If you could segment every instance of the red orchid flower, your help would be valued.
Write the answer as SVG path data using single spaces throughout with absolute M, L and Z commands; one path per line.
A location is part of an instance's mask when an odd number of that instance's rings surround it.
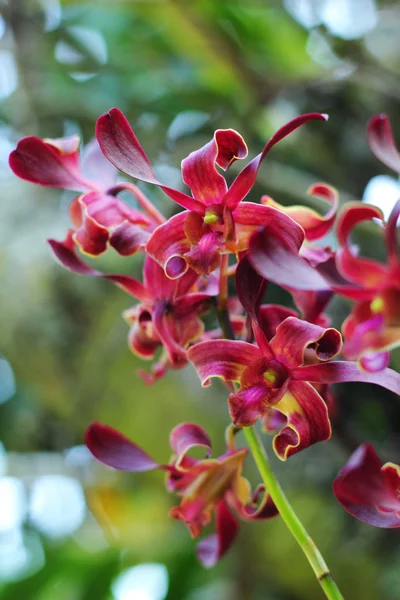
M 219 266 L 221 253 L 239 252 L 247 248 L 250 234 L 260 226 L 269 223 L 276 228 L 296 229 L 301 230 L 294 222 L 279 211 L 270 207 L 242 202 L 254 185 L 259 167 L 267 152 L 278 142 L 300 126 L 313 119 L 325 120 L 326 116 L 316 113 L 302 115 L 282 127 L 268 142 L 261 153 L 242 170 L 229 188 L 225 179 L 216 167 L 227 170 L 234 161 L 247 157 L 247 148 L 242 136 L 232 129 L 216 131 L 212 140 L 200 149 L 190 154 L 182 163 L 182 178 L 191 190 L 193 197 L 163 185 L 156 177 L 145 153 L 124 115 L 118 109 L 114 108 L 98 119 L 96 130 L 97 139 L 104 154 L 120 170 L 137 179 L 159 186 L 171 198 L 186 210 L 173 217 L 158 227 L 147 244 L 146 251 L 163 267 L 170 278 L 178 278 L 190 267 L 200 274 L 209 274 Z
M 124 315 L 131 327 L 128 338 L 130 347 L 135 354 L 145 359 L 153 359 L 157 349 L 162 346 L 166 354 L 165 358 L 155 365 L 153 377 L 143 377 L 149 383 L 161 377 L 168 367 L 178 368 L 187 363 L 185 348 L 202 334 L 204 326 L 198 315 L 212 296 L 206 291 L 198 291 L 196 284 L 199 277 L 191 268 L 180 280 L 174 281 L 167 278 L 159 265 L 151 257 L 146 258 L 144 266 L 144 279 L 142 283 L 129 276 L 104 274 L 86 265 L 76 254 L 71 231 L 64 242 L 48 240 L 56 257 L 62 265 L 71 271 L 78 274 L 103 278 L 111 280 L 128 293 L 140 301 L 134 308 L 126 311 Z
M 378 384 L 399 394 L 400 390 L 400 375 L 389 369 L 376 373 L 367 373 L 360 370 L 355 362 L 330 361 L 341 349 L 341 337 L 339 332 L 332 328 L 326 329 L 291 316 L 287 318 L 277 327 L 274 337 L 269 341 L 259 325 L 255 325 L 256 345 L 242 341 L 220 340 L 200 342 L 189 349 L 187 355 L 197 370 L 203 386 L 209 386 L 211 377 L 218 377 L 225 381 L 239 383 L 239 390 L 231 393 L 228 399 L 231 417 L 235 425 L 241 427 L 249 426 L 264 416 L 271 406 L 286 416 L 287 424 L 274 439 L 274 450 L 282 460 L 316 442 L 329 439 L 331 431 L 327 408 L 323 399 L 312 384 L 326 384 L 351 381 L 364 381 Z M 316 364 L 304 364 L 311 359 Z
M 388 221 L 384 226 L 384 233 L 388 256 L 386 265 L 372 259 L 363 258 L 355 255 L 349 243 L 349 237 L 353 228 L 361 222 L 374 219 L 384 220 L 380 209 L 360 203 L 352 203 L 344 207 L 339 219 L 337 228 L 338 238 L 341 245 L 336 257 L 338 269 L 348 280 L 361 287 L 354 297 L 358 300 L 349 317 L 345 320 L 342 329 L 345 340 L 344 353 L 347 358 L 358 359 L 362 368 L 369 371 L 378 371 L 387 367 L 389 360 L 389 351 L 400 345 L 400 263 L 397 250 L 396 231 L 397 222 L 400 211 L 400 200 L 393 209 Z
M 366 524 L 382 528 L 395 528 L 400 527 L 400 467 L 392 463 L 387 463 L 383 466 L 376 452 L 371 444 L 365 442 L 354 452 L 333 483 L 333 489 L 336 497 L 348 513 Z
M 170 516 L 182 521 L 187 525 L 192 536 L 198 537 L 210 522 L 214 512 L 216 517 L 216 533 L 201 540 L 197 546 L 197 556 L 204 566 L 211 567 L 225 554 L 232 544 L 238 532 L 239 524 L 232 510 L 242 519 L 249 520 L 272 518 L 278 514 L 274 504 L 261 485 L 252 494 L 249 482 L 241 474 L 247 452 L 246 448 L 235 450 L 232 434 L 227 436 L 227 453 L 215 459 L 211 458 L 211 442 L 206 432 L 198 425 L 191 423 L 183 423 L 172 430 L 170 437 L 170 444 L 174 454 L 169 464 L 159 464 L 140 448 L 116 430 L 98 423 L 92 423 L 86 431 L 86 445 L 94 456 L 103 463 L 118 470 L 136 472 L 160 469 L 167 472 L 166 488 L 181 497 L 181 504 L 171 509 Z M 195 447 L 204 448 L 206 455 L 204 459 L 193 458 L 188 452 Z
M 42 140 L 33 136 L 21 140 L 9 158 L 10 167 L 17 176 L 32 183 L 49 187 L 69 189 L 84 192 L 74 199 L 70 206 L 70 217 L 75 228 L 74 241 L 84 253 L 95 256 L 104 252 L 110 244 L 120 255 L 128 256 L 143 248 L 150 236 L 150 232 L 159 224 L 165 220 L 137 187 L 129 183 L 116 185 L 117 170 L 103 155 L 95 139 L 85 147 L 80 161 L 79 148 L 80 140 L 78 136 L 67 138 Z M 116 195 L 123 190 L 129 190 L 148 215 L 130 207 Z

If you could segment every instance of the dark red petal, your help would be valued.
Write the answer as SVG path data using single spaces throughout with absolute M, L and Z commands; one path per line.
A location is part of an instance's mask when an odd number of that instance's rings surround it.
M 186 263 L 198 274 L 208 275 L 217 269 L 220 263 L 220 252 L 223 248 L 224 244 L 221 234 L 218 232 L 211 232 L 203 235 L 197 244 L 193 246 L 185 255 Z
M 321 396 L 310 383 L 295 381 L 289 381 L 288 390 L 292 397 L 290 402 L 285 395 L 275 407 L 287 417 L 287 423 L 275 437 L 273 443 L 276 454 L 283 460 L 318 442 L 328 440 L 331 435 L 331 428 L 327 406 Z
M 260 382 L 247 388 L 240 390 L 239 392 L 230 394 L 228 398 L 229 410 L 230 416 L 234 425 L 238 427 L 245 427 L 253 425 L 256 421 L 262 418 L 266 412 L 268 407 L 268 401 L 271 391 L 266 383 Z
M 161 187 L 166 194 L 176 202 L 185 208 L 202 213 L 204 209 L 203 205 L 186 194 L 163 185 L 157 178 L 143 149 L 136 137 L 127 119 L 119 109 L 113 108 L 107 113 L 101 116 L 98 120 L 96 126 L 96 135 L 101 149 L 104 154 L 112 164 L 125 173 L 139 180 Z
M 190 249 L 190 245 L 186 237 L 184 226 L 189 213 L 188 211 L 184 211 L 172 217 L 164 224 L 157 227 L 151 236 L 146 247 L 146 252 L 163 267 L 166 275 L 171 279 L 178 279 L 189 269 L 184 256 Z
M 66 239 L 62 242 L 55 240 L 49 239 L 48 242 L 51 247 L 54 254 L 60 263 L 66 268 L 75 273 L 94 277 L 98 277 L 110 280 L 120 287 L 129 294 L 142 301 L 150 300 L 149 294 L 143 284 L 131 277 L 125 275 L 111 274 L 104 274 L 86 265 L 76 254 L 74 248 L 74 243 L 72 237 L 73 232 L 69 231 Z
M 356 518 L 370 525 L 383 528 L 391 528 L 400 527 L 400 502 L 397 491 L 399 481 L 398 474 L 398 467 L 389 465 L 397 471 L 395 479 L 396 488 L 393 488 L 390 476 L 386 478 L 384 473 L 387 465 L 382 468 L 381 462 L 372 445 L 365 442 L 354 452 L 333 483 L 333 489 L 336 497 L 346 511 Z
M 170 444 L 172 449 L 177 456 L 174 462 L 175 465 L 179 464 L 187 453 L 194 447 L 203 447 L 206 451 L 206 458 L 211 457 L 211 442 L 209 437 L 205 430 L 197 424 L 191 423 L 182 423 L 174 428 L 171 432 L 170 437 Z
M 111 234 L 109 242 L 111 247 L 112 247 L 122 256 L 131 256 L 140 250 L 143 250 L 150 236 L 150 233 L 140 225 L 133 224 L 127 221 L 125 221 L 116 227 Z
M 92 454 L 101 462 L 109 466 L 119 470 L 138 472 L 152 470 L 161 466 L 139 447 L 113 428 L 94 422 L 87 428 L 85 436 L 85 443 Z
M 274 503 L 266 490 L 264 485 L 260 484 L 254 491 L 251 496 L 250 502 L 243 504 L 240 500 L 229 495 L 229 499 L 234 507 L 238 515 L 245 521 L 253 521 L 269 519 L 279 515 L 279 513 Z
M 202 539 L 197 545 L 196 551 L 198 559 L 202 563 L 204 567 L 210 568 L 214 566 L 223 555 L 227 552 L 234 541 L 239 530 L 239 522 L 232 514 L 225 500 L 223 499 L 216 505 L 216 527 L 217 533 Z
M 182 161 L 182 176 L 183 180 L 191 190 L 194 198 L 207 205 L 218 203 L 226 193 L 227 189 L 227 185 L 225 179 L 216 169 L 216 164 L 226 169 L 236 160 L 247 156 L 247 148 L 242 137 L 235 131 L 231 129 L 225 130 L 217 130 L 212 140 L 200 149 L 191 153 L 187 158 Z
M 371 150 L 378 159 L 384 164 L 398 173 L 400 173 L 400 155 L 397 149 L 388 117 L 384 113 L 373 117 L 369 122 L 367 128 L 367 138 Z
M 44 141 L 37 137 L 31 136 L 23 139 L 19 142 L 16 149 L 10 154 L 9 161 L 10 167 L 17 176 L 32 183 L 50 187 L 70 189 L 78 191 L 86 191 L 90 189 L 90 185 L 82 177 L 79 166 L 79 137 L 75 136 L 62 140 Z
M 271 341 L 271 347 L 277 359 L 288 367 L 297 367 L 303 365 L 306 348 L 313 344 L 318 359 L 326 361 L 332 358 L 340 352 L 342 343 L 341 334 L 335 329 L 331 328 L 325 329 L 319 326 L 292 316 L 284 320 L 277 328 L 275 337 Z
M 247 256 L 244 256 L 238 264 L 235 275 L 235 281 L 238 298 L 244 309 L 251 319 L 258 322 L 258 312 L 267 286 L 267 282 L 262 276 L 257 273 L 251 265 Z
M 389 217 L 385 230 L 385 234 L 386 242 L 388 250 L 388 258 L 395 266 L 399 264 L 397 240 L 397 224 L 400 213 L 400 200 L 398 200 L 392 210 Z
M 400 374 L 391 369 L 387 368 L 379 372 L 370 372 L 362 371 L 356 362 L 334 361 L 326 363 L 300 367 L 291 369 L 291 378 L 301 381 L 307 381 L 313 383 L 322 383 L 361 382 L 372 383 L 384 387 L 400 396 Z
M 311 120 L 327 120 L 326 116 L 319 113 L 308 113 L 300 116 L 292 120 L 277 131 L 270 139 L 265 146 L 262 152 L 249 163 L 239 174 L 236 178 L 223 199 L 223 203 L 233 210 L 247 195 L 252 188 L 256 180 L 258 170 L 264 158 L 270 149 L 277 143 L 299 127 Z

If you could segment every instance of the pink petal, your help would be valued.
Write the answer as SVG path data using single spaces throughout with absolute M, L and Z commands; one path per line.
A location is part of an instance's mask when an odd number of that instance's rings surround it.
M 74 248 L 74 243 L 72 237 L 73 232 L 69 231 L 66 239 L 62 242 L 50 239 L 48 241 L 52 249 L 54 254 L 60 263 L 66 268 L 73 272 L 78 274 L 107 279 L 112 281 L 127 293 L 142 301 L 149 300 L 149 294 L 145 287 L 138 281 L 131 277 L 125 275 L 111 274 L 104 274 L 90 267 L 80 260 L 76 254 Z
M 395 266 L 399 266 L 399 254 L 397 242 L 397 225 L 400 213 L 400 200 L 398 200 L 392 210 L 389 217 L 385 230 L 385 234 L 386 242 L 388 250 L 388 260 Z
M 229 549 L 237 536 L 239 529 L 239 522 L 232 514 L 225 500 L 223 499 L 216 505 L 216 525 L 217 533 L 209 536 L 201 540 L 197 545 L 196 551 L 198 559 L 202 563 L 204 567 L 209 568 L 213 567 L 218 561 Z
M 369 122 L 367 128 L 367 136 L 369 145 L 371 150 L 380 161 L 387 166 L 398 173 L 400 173 L 400 155 L 397 149 L 388 117 L 384 113 L 373 117 Z
M 145 153 L 138 141 L 127 119 L 119 109 L 113 108 L 107 113 L 103 115 L 98 119 L 96 127 L 96 134 L 101 150 L 111 163 L 113 164 L 120 170 L 136 179 L 158 186 L 171 198 L 186 209 L 203 213 L 204 209 L 203 205 L 186 194 L 163 185 L 156 177 Z
M 140 250 L 143 250 L 150 236 L 149 232 L 141 226 L 125 221 L 116 227 L 111 234 L 109 242 L 111 247 L 118 252 L 121 256 L 131 256 Z
M 94 181 L 99 189 L 105 191 L 115 185 L 118 173 L 115 167 L 102 153 L 96 138 L 94 138 L 85 146 L 81 156 L 82 171 L 85 177 L 90 181 Z
M 359 223 L 377 218 L 383 220 L 383 215 L 379 208 L 366 205 L 360 202 L 356 202 L 346 204 L 342 211 L 337 224 L 337 233 L 339 242 L 341 246 L 336 255 L 336 261 L 339 271 L 348 279 L 354 283 L 369 288 L 373 288 L 379 285 L 386 276 L 386 268 L 377 261 L 370 259 L 355 256 L 352 252 L 349 245 L 349 239 L 352 229 Z
M 389 470 L 394 469 L 397 473 L 394 483 L 399 485 L 398 467 L 394 465 L 387 465 L 382 468 L 380 460 L 371 444 L 364 443 L 354 452 L 333 483 L 333 489 L 336 497 L 346 511 L 359 520 L 370 525 L 383 528 L 393 528 L 400 527 L 400 501 L 396 492 L 391 483 L 391 472 L 385 478 L 385 469 L 389 466 Z
M 250 501 L 246 504 L 241 503 L 238 498 L 232 498 L 232 503 L 236 511 L 240 518 L 246 521 L 254 521 L 270 519 L 279 515 L 279 513 L 274 503 L 266 490 L 264 485 L 260 484 L 253 492 Z M 231 500 L 231 495 L 229 497 Z
M 228 398 L 229 410 L 230 416 L 234 425 L 238 427 L 245 427 L 253 425 L 256 421 L 262 418 L 265 414 L 269 405 L 268 403 L 271 391 L 268 385 L 264 382 L 259 382 L 236 393 L 230 394 Z
M 74 136 L 60 140 L 50 140 L 44 141 L 37 137 L 31 136 L 23 139 L 19 142 L 16 149 L 10 154 L 9 161 L 10 167 L 17 176 L 32 183 L 50 187 L 70 189 L 78 191 L 86 191 L 90 189 L 90 185 L 82 177 L 79 165 L 79 136 Z
M 275 336 L 271 341 L 271 347 L 277 359 L 288 367 L 297 367 L 304 364 L 305 351 L 310 345 L 314 346 L 317 358 L 324 361 L 332 358 L 340 352 L 342 343 L 342 339 L 340 334 L 336 329 L 330 328 L 326 329 L 295 317 L 290 316 L 286 319 L 277 327 Z
M 221 234 L 218 232 L 211 232 L 203 235 L 196 245 L 193 246 L 185 255 L 186 262 L 196 273 L 204 275 L 209 275 L 219 267 L 220 261 L 220 252 L 223 248 L 224 244 Z
M 177 456 L 174 462 L 175 466 L 179 465 L 190 450 L 195 447 L 201 447 L 206 449 L 206 458 L 211 457 L 211 442 L 209 437 L 205 430 L 197 424 L 191 423 L 184 423 L 177 426 L 171 431 L 170 438 L 170 444 L 173 451 Z
M 249 163 L 245 167 L 236 178 L 223 199 L 223 203 L 233 210 L 245 198 L 252 188 L 256 180 L 258 170 L 264 158 L 270 149 L 277 143 L 299 127 L 311 120 L 327 120 L 327 116 L 317 113 L 308 113 L 300 116 L 292 120 L 277 131 L 270 139 L 265 146 L 262 152 Z
M 207 205 L 218 203 L 225 194 L 227 190 L 227 185 L 225 179 L 216 169 L 216 164 L 225 169 L 229 167 L 235 160 L 247 157 L 247 148 L 242 137 L 235 131 L 231 129 L 225 130 L 217 130 L 212 140 L 200 149 L 191 153 L 187 158 L 182 161 L 182 179 L 191 190 L 194 198 Z
M 285 395 L 275 408 L 283 413 L 287 418 L 287 423 L 275 437 L 273 443 L 275 451 L 279 458 L 285 460 L 294 454 L 318 442 L 328 440 L 331 435 L 331 429 L 327 407 L 324 401 L 320 395 L 311 384 L 305 382 L 291 381 L 288 387 L 289 395 L 293 397 L 289 402 Z
M 161 466 L 139 447 L 113 428 L 94 422 L 87 428 L 85 436 L 85 443 L 92 454 L 101 462 L 109 466 L 119 470 L 138 472 L 153 470 Z
M 307 381 L 313 383 L 323 383 L 362 382 L 371 383 L 382 386 L 400 396 L 400 374 L 391 369 L 387 368 L 379 372 L 370 372 L 362 371 L 356 362 L 334 361 L 328 363 L 299 367 L 291 370 L 291 378 L 301 381 Z
M 267 283 L 265 279 L 255 271 L 251 265 L 247 256 L 244 256 L 238 264 L 235 275 L 235 282 L 238 298 L 244 309 L 251 319 L 258 322 L 258 315 L 261 303 L 266 289 Z
M 193 364 L 197 371 L 203 386 L 210 385 L 210 377 L 218 377 L 226 381 L 239 381 L 241 375 L 246 367 L 253 362 L 263 357 L 258 348 L 251 344 L 242 341 L 222 340 L 210 340 L 212 341 L 201 342 L 189 348 L 187 354 L 189 361 Z
M 187 271 L 188 267 L 184 255 L 190 250 L 190 245 L 186 237 L 184 226 L 189 213 L 188 211 L 184 211 L 172 217 L 165 223 L 156 228 L 148 242 L 146 248 L 146 252 L 163 267 L 167 276 L 171 279 L 176 279 L 180 277 Z

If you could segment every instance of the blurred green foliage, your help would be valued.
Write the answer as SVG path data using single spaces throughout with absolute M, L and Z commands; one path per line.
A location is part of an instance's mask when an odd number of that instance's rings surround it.
M 203 391 L 192 368 L 170 374 L 152 388 L 146 387 L 134 372 L 142 366 L 126 347 L 127 328 L 120 315 L 132 301 L 108 282 L 79 278 L 56 266 L 44 241 L 48 237 L 62 237 L 68 225 L 67 207 L 71 194 L 39 189 L 13 178 L 6 168 L 6 154 L 23 134 L 56 137 L 79 131 L 87 142 L 93 135 L 96 117 L 114 105 L 125 111 L 153 164 L 175 183 L 181 159 L 207 141 L 217 127 L 234 127 L 244 135 L 253 156 L 282 122 L 303 111 L 329 112 L 328 124 L 312 123 L 276 148 L 261 170 L 253 199 L 267 193 L 281 203 L 312 202 L 305 194 L 309 185 L 321 179 L 339 188 L 342 200 L 359 199 L 372 176 L 386 172 L 368 150 L 364 131 L 367 119 L 379 112 L 388 111 L 395 130 L 400 131 L 400 52 L 397 44 L 390 53 L 378 36 L 399 36 L 400 11 L 396 2 L 379 2 L 378 22 L 362 39 L 343 39 L 321 24 L 307 30 L 285 8 L 294 2 L 219 0 L 113 0 L 93 2 L 36 0 L 12 0 L 0 2 L 4 28 L 0 52 L 2 221 L 0 225 L 1 327 L 0 352 L 14 369 L 16 395 L 0 406 L 0 438 L 9 453 L 9 473 L 21 478 L 28 492 L 35 476 L 48 473 L 47 451 L 59 457 L 59 471 L 81 479 L 91 513 L 73 537 L 54 540 L 41 536 L 45 557 L 44 566 L 31 575 L 0 583 L 0 597 L 5 600 L 108 600 L 113 598 L 110 585 L 123 569 L 146 561 L 166 564 L 169 575 L 168 599 L 313 600 L 322 595 L 302 555 L 280 521 L 244 526 L 234 550 L 212 571 L 204 571 L 195 560 L 193 542 L 181 523 L 170 520 L 166 513 L 174 500 L 165 493 L 160 473 L 120 477 L 92 464 L 70 468 L 58 453 L 83 442 L 83 433 L 90 420 L 100 420 L 124 431 L 162 462 L 168 460 L 168 431 L 180 421 L 196 421 L 210 432 L 217 452 L 223 449 L 223 434 L 227 421 L 224 389 L 215 383 L 211 390 Z M 368 439 L 378 444 L 384 457 L 399 462 L 400 411 L 392 394 L 355 383 L 337 388 L 338 418 L 332 441 L 275 466 L 296 508 L 323 551 L 346 598 L 367 600 L 399 598 L 398 533 L 371 529 L 351 519 L 334 500 L 330 482 L 357 442 Z M 111 252 L 98 260 L 101 268 L 140 275 L 141 258 L 123 260 Z M 370 254 L 380 255 L 380 229 L 363 228 L 359 236 Z M 142 186 L 159 207 L 169 214 L 175 209 L 160 191 Z M 334 323 L 341 325 L 349 304 L 335 299 L 330 310 Z M 284 297 L 273 287 L 267 301 L 279 301 Z M 26 517 L 23 531 L 34 531 L 34 524 Z M 395 355 L 392 366 L 400 367 L 400 359 Z M 250 477 L 257 477 L 249 460 Z

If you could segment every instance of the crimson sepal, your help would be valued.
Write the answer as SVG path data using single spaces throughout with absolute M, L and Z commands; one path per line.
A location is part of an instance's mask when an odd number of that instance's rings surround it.
M 391 169 L 400 174 L 400 155 L 395 143 L 389 119 L 385 114 L 373 116 L 367 126 L 367 137 L 370 149 L 380 161 Z
M 204 567 L 209 568 L 213 567 L 229 549 L 237 536 L 239 529 L 239 522 L 232 513 L 226 501 L 223 498 L 216 506 L 216 533 L 206 537 L 197 543 L 196 552 L 197 557 Z
M 333 489 L 336 497 L 346 511 L 359 520 L 370 525 L 382 528 L 395 528 L 400 527 L 400 500 L 398 491 L 400 486 L 400 467 L 392 463 L 387 463 L 383 466 L 376 452 L 371 444 L 365 442 L 354 452 L 333 483 Z
M 16 149 L 10 154 L 9 161 L 10 167 L 17 176 L 32 183 L 51 187 L 69 189 L 77 191 L 88 191 L 92 186 L 84 179 L 81 173 L 79 163 L 79 137 L 75 135 L 69 138 L 49 140 L 43 140 L 34 136 L 23 138 L 18 144 Z
M 85 443 L 92 454 L 101 462 L 118 470 L 138 472 L 152 470 L 161 466 L 139 447 L 119 432 L 112 428 L 94 421 L 88 428 L 85 435 Z

